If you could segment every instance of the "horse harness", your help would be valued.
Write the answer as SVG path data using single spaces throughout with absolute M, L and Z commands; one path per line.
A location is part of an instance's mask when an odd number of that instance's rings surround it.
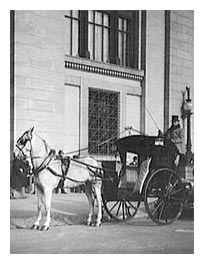
M 47 153 L 49 149 L 50 150 L 48 154 L 37 169 L 32 169 L 33 175 L 38 175 L 42 170 L 46 169 L 52 173 L 54 175 L 61 178 L 63 180 L 67 179 L 73 182 L 80 183 L 84 183 L 80 181 L 69 177 L 67 175 L 70 166 L 71 160 L 79 164 L 86 166 L 90 173 L 93 179 L 92 181 L 99 181 L 103 177 L 102 170 L 104 169 L 97 167 L 93 166 L 85 163 L 78 160 L 73 159 L 68 156 L 66 156 L 56 155 L 56 151 L 55 150 L 50 148 L 46 142 L 45 140 L 40 137 L 43 140 L 45 147 Z M 16 144 L 16 146 L 21 152 L 24 155 L 23 149 L 28 141 L 31 143 L 32 138 L 32 134 L 30 134 L 27 132 L 22 136 L 24 137 L 19 138 Z M 54 160 L 60 160 L 61 162 L 61 170 L 62 174 L 57 173 L 57 172 L 48 165 Z M 32 155 L 30 155 L 31 161 L 33 165 L 33 159 L 36 159 L 41 157 L 32 157 Z M 32 154 L 32 144 L 31 147 L 31 151 L 30 151 Z
M 56 176 L 61 178 L 63 180 L 67 179 L 73 182 L 82 184 L 83 182 L 80 181 L 72 178 L 67 175 L 70 166 L 71 160 L 72 160 L 80 164 L 81 164 L 85 165 L 90 172 L 93 179 L 92 181 L 97 181 L 101 180 L 102 176 L 102 175 L 96 167 L 96 171 L 95 171 L 89 167 L 91 167 L 84 163 L 73 159 L 68 156 L 64 157 L 57 155 L 55 150 L 50 150 L 50 151 L 47 157 L 46 157 L 38 168 L 34 170 L 34 175 L 35 175 L 39 174 L 42 170 L 47 169 L 51 173 Z M 54 169 L 52 169 L 49 165 L 52 160 L 60 160 L 61 162 L 61 170 L 62 174 L 57 173 Z

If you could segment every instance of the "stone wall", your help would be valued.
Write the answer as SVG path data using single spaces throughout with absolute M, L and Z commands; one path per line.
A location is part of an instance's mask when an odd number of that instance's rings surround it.
M 193 11 L 181 10 L 177 11 L 171 11 L 170 37 L 170 115 L 177 115 L 181 116 L 181 106 L 183 98 L 182 92 L 186 90 L 186 86 L 189 86 L 191 89 L 191 97 L 194 104 L 194 15 Z M 193 139 L 193 115 L 192 117 L 192 141 Z M 186 128 L 186 119 L 183 122 L 183 127 Z
M 163 113 L 164 105 L 164 42 L 165 26 L 164 21 L 165 18 L 164 11 L 159 10 L 159 11 L 153 10 L 155 11 L 147 11 L 147 26 L 146 41 L 147 45 L 146 50 L 146 109 L 146 133 L 150 135 L 157 135 L 158 130 L 153 120 L 154 119 L 159 128 L 163 131 L 163 127 L 164 111 Z M 148 112 L 150 112 L 153 118 L 152 119 Z
M 61 145 L 61 137 L 63 133 L 62 126 L 64 112 L 64 108 L 61 103 L 63 99 L 64 73 L 64 28 L 63 11 L 15 11 L 15 87 L 14 91 L 15 95 L 15 134 L 14 138 L 18 137 L 22 132 L 33 124 L 40 135 L 41 133 L 46 140 L 52 145 Z

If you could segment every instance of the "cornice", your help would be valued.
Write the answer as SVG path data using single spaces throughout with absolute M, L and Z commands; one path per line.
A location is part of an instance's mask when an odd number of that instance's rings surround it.
M 136 80 L 139 81 L 143 80 L 144 76 L 144 72 L 143 71 L 135 70 L 128 68 L 123 67 L 116 65 L 105 63 L 100 63 L 85 59 L 86 60 L 75 58 L 66 58 L 65 61 L 65 67 L 66 69 L 70 69 L 82 71 L 99 74 L 109 76 L 126 79 Z

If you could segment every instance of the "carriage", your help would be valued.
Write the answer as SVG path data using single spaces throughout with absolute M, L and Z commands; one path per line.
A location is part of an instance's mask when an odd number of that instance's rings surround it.
M 143 203 L 147 213 L 154 223 L 161 225 L 171 223 L 181 216 L 184 206 L 188 200 L 189 190 L 189 183 L 178 175 L 174 163 L 177 153 L 176 146 L 170 141 L 163 142 L 163 140 L 155 136 L 133 135 L 116 140 L 116 144 L 118 156 L 115 162 L 106 161 L 101 164 L 105 170 L 104 175 L 102 191 L 102 199 L 104 208 L 110 217 L 118 221 L 124 221 L 133 218 L 137 213 L 141 203 Z M 136 157 L 136 164 L 132 165 L 129 160 Z
M 38 204 L 38 215 L 32 227 L 34 229 L 48 230 L 51 218 L 50 216 L 52 192 L 62 178 L 65 183 L 65 187 L 75 187 L 85 184 L 85 191 L 89 204 L 89 212 L 87 221 L 87 225 L 92 225 L 94 216 L 94 194 L 98 204 L 98 214 L 95 223 L 96 227 L 101 224 L 102 214 L 102 208 L 101 199 L 102 197 L 103 207 L 111 218 L 120 221 L 124 221 L 133 218 L 138 211 L 139 207 L 142 202 L 150 218 L 157 224 L 170 224 L 181 216 L 184 206 L 189 197 L 189 183 L 182 179 L 177 173 L 175 165 L 175 161 L 177 154 L 177 147 L 170 141 L 164 141 L 158 136 L 133 135 L 118 139 L 115 143 L 117 148 L 116 161 L 102 161 L 102 168 L 94 158 L 89 157 L 74 159 L 67 155 L 59 156 L 54 149 L 51 149 L 47 142 L 34 131 L 34 127 L 24 132 L 17 142 L 14 152 L 16 156 L 23 154 L 31 164 L 37 190 Z M 46 212 L 46 220 L 42 227 L 40 225 L 42 218 L 42 206 L 44 205 Z M 133 166 L 129 161 L 134 157 L 135 160 Z

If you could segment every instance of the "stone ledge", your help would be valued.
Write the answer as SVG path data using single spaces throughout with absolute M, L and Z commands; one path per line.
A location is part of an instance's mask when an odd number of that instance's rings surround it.
M 85 59 L 73 58 L 70 57 L 65 59 L 65 68 L 73 69 L 76 70 L 89 72 L 99 74 L 111 76 L 121 78 L 135 80 L 139 81 L 143 80 L 144 76 L 144 71 L 140 70 L 133 70 L 128 68 L 120 67 L 121 66 L 105 63 L 100 63 Z

